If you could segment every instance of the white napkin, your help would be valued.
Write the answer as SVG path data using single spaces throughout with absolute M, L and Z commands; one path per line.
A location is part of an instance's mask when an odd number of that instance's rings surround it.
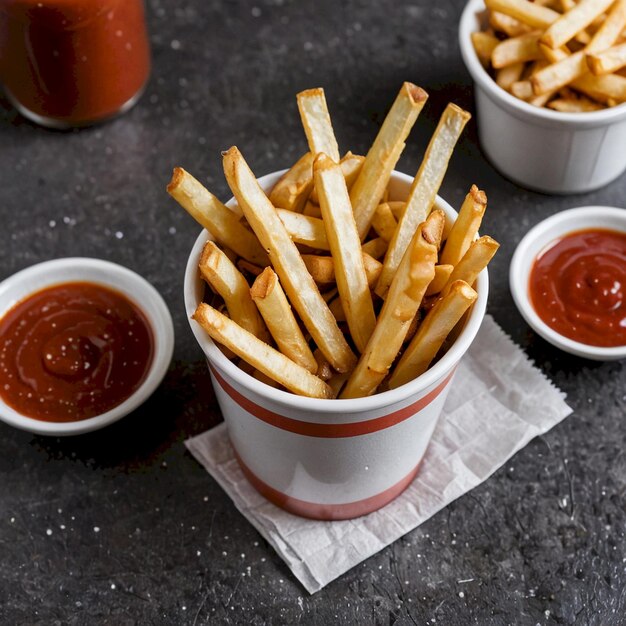
M 229 495 L 236 506 L 274 548 L 309 592 L 314 593 L 339 576 L 418 526 L 455 499 L 479 485 L 533 438 L 547 431 L 571 413 L 562 393 L 532 364 L 522 350 L 512 342 L 490 316 L 486 316 L 477 337 L 461 362 L 439 421 L 417 477 L 397 499 L 378 511 L 354 520 L 329 522 L 312 521 L 289 514 L 264 499 L 247 481 L 235 460 L 224 423 L 185 442 L 189 450 Z

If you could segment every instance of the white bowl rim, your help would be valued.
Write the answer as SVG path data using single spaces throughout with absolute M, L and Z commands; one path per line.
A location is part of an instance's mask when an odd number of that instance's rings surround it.
M 140 386 L 126 400 L 104 413 L 87 419 L 68 422 L 50 422 L 25 416 L 8 405 L 0 398 L 0 420 L 14 427 L 40 435 L 57 436 L 77 435 L 100 429 L 124 417 L 137 408 L 150 397 L 159 385 L 167 372 L 172 358 L 174 346 L 174 327 L 171 315 L 165 302 L 155 287 L 139 274 L 121 265 L 102 259 L 87 257 L 65 257 L 41 262 L 22 269 L 3 280 L 0 284 L 0 317 L 18 302 L 46 287 L 71 282 L 88 282 L 105 286 L 117 291 L 121 291 L 120 282 L 125 280 L 132 285 L 134 296 L 124 293 L 143 313 L 148 321 L 152 330 L 154 345 L 154 353 L 148 374 Z M 5 302 L 5 292 L 34 274 L 46 277 L 42 285 L 34 290 L 25 290 L 22 296 L 16 301 Z M 73 269 L 78 265 L 83 268 L 107 271 L 107 279 L 101 280 L 64 278 L 63 271 Z M 162 335 L 157 335 L 155 321 L 158 317 L 166 332 Z M 149 301 L 156 310 L 157 316 L 152 315 L 142 303 Z
M 623 221 L 626 229 L 626 209 L 600 205 L 590 205 L 562 211 L 541 221 L 531 228 L 518 244 L 513 255 L 509 272 L 510 289 L 516 305 L 522 316 L 535 331 L 548 342 L 561 349 L 572 354 L 583 355 L 595 360 L 615 360 L 626 356 L 626 346 L 607 347 L 595 346 L 576 341 L 562 335 L 550 327 L 539 317 L 531 303 L 528 293 L 528 280 L 531 268 L 536 256 L 529 254 L 529 250 L 545 231 L 557 226 L 557 231 L 545 246 L 561 237 L 579 230 L 591 228 L 606 229 L 601 221 L 603 217 L 611 216 Z M 592 217 L 598 226 L 581 226 L 581 219 Z
M 223 370 L 243 387 L 278 404 L 288 407 L 296 407 L 301 410 L 326 414 L 340 411 L 348 414 L 376 410 L 406 400 L 440 380 L 463 356 L 473 341 L 481 325 L 486 309 L 489 283 L 487 269 L 483 270 L 477 280 L 477 290 L 478 296 L 462 331 L 443 357 L 423 374 L 415 379 L 397 388 L 363 398 L 351 399 L 323 399 L 311 398 L 274 388 L 252 377 L 223 355 L 209 336 L 191 317 L 197 306 L 194 296 L 195 282 L 197 275 L 196 259 L 210 235 L 206 230 L 202 230 L 193 245 L 185 271 L 184 289 L 185 307 L 192 331 L 204 353 L 216 361 Z M 287 169 L 265 175 L 258 180 L 262 187 L 272 180 L 277 180 Z M 435 205 L 455 216 L 457 212 L 437 194 Z M 409 184 L 413 181 L 413 177 L 394 170 L 392 176 Z M 226 205 L 234 203 L 232 197 Z
M 554 111 L 544 107 L 536 107 L 510 94 L 496 83 L 481 64 L 471 42 L 470 34 L 475 31 L 475 12 L 485 9 L 484 0 L 469 0 L 464 9 L 459 24 L 459 41 L 461 53 L 466 66 L 473 79 L 496 100 L 516 112 L 535 119 L 563 125 L 590 126 L 601 126 L 626 117 L 626 103 L 596 111 L 576 113 Z

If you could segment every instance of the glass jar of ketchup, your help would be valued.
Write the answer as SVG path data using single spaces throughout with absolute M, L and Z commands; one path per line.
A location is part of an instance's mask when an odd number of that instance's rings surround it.
M 138 99 L 148 79 L 150 68 L 150 54 L 145 19 L 143 0 L 0 0 L 0 77 L 8 97 L 23 115 L 40 124 L 58 128 L 86 125 L 109 118 L 130 108 Z

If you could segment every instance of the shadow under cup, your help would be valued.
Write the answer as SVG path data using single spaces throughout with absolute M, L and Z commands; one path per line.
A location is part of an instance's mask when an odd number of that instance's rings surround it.
M 324 400 L 303 397 L 268 386 L 247 374 L 226 358 L 200 326 L 191 319 L 192 329 L 207 358 L 213 384 L 237 459 L 243 472 L 254 487 L 271 502 L 296 515 L 323 520 L 351 519 L 377 510 L 398 496 L 411 482 L 417 473 L 452 383 L 456 366 L 476 335 L 484 316 L 488 289 L 488 272 L 483 271 L 477 281 L 478 298 L 466 316 L 464 326 L 446 353 L 427 372 L 401 387 L 365 398 L 345 400 Z M 204 296 L 204 287 L 198 272 L 199 256 L 210 234 L 203 230 L 192 249 L 185 274 L 185 300 L 187 313 L 190 317 Z M 413 178 L 394 171 L 390 185 L 390 198 L 397 200 L 405 199 Z M 277 172 L 258 180 L 265 190 L 270 189 L 283 172 Z M 435 206 L 443 210 L 449 219 L 456 218 L 456 212 L 438 196 Z

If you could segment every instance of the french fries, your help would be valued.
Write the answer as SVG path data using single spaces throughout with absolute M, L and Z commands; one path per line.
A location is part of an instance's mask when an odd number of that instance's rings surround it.
M 525 0 L 487 0 L 489 31 L 472 33 L 472 40 L 478 59 L 491 72 L 497 84 L 518 98 L 534 106 L 545 106 L 556 111 L 567 112 L 590 112 L 626 102 L 626 88 L 619 73 L 626 65 L 626 0 L 563 0 L 546 6 L 542 3 Z
M 348 152 L 341 161 L 322 89 L 298 93 L 298 105 L 310 149 L 265 194 L 236 146 L 223 153 L 224 174 L 238 205 L 235 210 L 226 207 L 184 170 L 178 168 L 167 190 L 208 229 L 215 240 L 206 243 L 197 268 L 216 294 L 198 306 L 193 318 L 207 331 L 227 358 L 237 359 L 243 370 L 264 384 L 314 398 L 354 398 L 382 392 L 420 374 L 438 355 L 455 326 L 477 296 L 470 287 L 499 246 L 487 236 L 476 239 L 487 197 L 473 185 L 454 223 L 433 205 L 453 150 L 469 114 L 452 104 L 445 109 L 406 199 L 397 197 L 398 188 L 388 182 L 412 125 L 428 96 L 420 88 L 405 82 L 366 158 Z M 499 19 L 526 36 L 533 28 L 504 13 Z M 516 80 L 530 85 L 531 71 L 521 72 Z M 525 64 L 515 62 L 500 69 L 504 72 Z M 547 61 L 541 60 L 532 68 L 538 71 Z M 240 238 L 250 247 L 243 251 Z

